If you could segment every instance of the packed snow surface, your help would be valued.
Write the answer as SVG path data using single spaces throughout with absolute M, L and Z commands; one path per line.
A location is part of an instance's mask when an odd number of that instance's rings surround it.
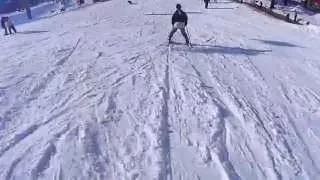
M 320 176 L 320 39 L 318 26 L 297 26 L 272 18 L 243 5 L 227 1 L 210 4 L 210 9 L 205 10 L 200 0 L 184 0 L 182 6 L 189 16 L 188 30 L 194 47 L 190 49 L 184 45 L 175 44 L 168 46 L 167 37 L 171 27 L 171 15 L 175 9 L 176 0 L 141 0 L 130 6 L 127 1 L 113 0 L 77 9 L 17 26 L 18 34 L 0 38 L 0 180 L 7 180 L 99 180 L 282 180 L 317 180 Z M 173 41 L 184 43 L 182 36 L 177 31 Z

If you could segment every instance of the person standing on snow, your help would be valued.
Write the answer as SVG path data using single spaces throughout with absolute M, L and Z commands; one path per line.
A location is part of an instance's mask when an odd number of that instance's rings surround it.
M 1 20 L 1 25 L 5 30 L 5 35 L 8 35 L 8 31 L 11 35 L 12 33 L 12 29 L 15 33 L 17 32 L 15 28 L 13 23 L 9 17 L 2 17 Z
M 189 44 L 189 39 L 186 32 L 185 28 L 186 28 L 188 22 L 188 18 L 186 13 L 182 10 L 181 9 L 181 5 L 179 4 L 177 4 L 176 7 L 177 10 L 175 12 L 172 17 L 172 26 L 173 26 L 171 31 L 169 35 L 169 44 L 171 41 L 171 39 L 175 32 L 179 29 L 184 37 L 186 41 L 186 44 Z
M 8 33 L 7 29 L 5 25 L 6 19 L 6 17 L 1 17 L 1 24 L 2 28 L 5 30 L 5 35 L 9 34 Z
M 78 4 L 80 7 L 83 3 L 84 5 L 84 0 L 78 0 Z M 97 0 L 92 1 L 95 3 L 96 1 Z
M 210 0 L 204 0 L 206 10 L 208 7 L 208 3 L 209 5 Z

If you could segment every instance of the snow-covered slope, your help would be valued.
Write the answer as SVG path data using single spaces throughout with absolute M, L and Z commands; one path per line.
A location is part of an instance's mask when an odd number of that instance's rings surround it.
M 317 180 L 320 176 L 320 66 L 319 35 L 317 30 L 290 24 L 271 18 L 239 4 L 231 2 L 221 2 L 210 5 L 212 9 L 204 10 L 199 0 L 187 0 L 182 3 L 183 9 L 189 13 L 189 30 L 194 48 L 190 50 L 182 45 L 166 46 L 167 36 L 170 30 L 170 15 L 175 9 L 176 0 L 146 0 L 130 6 L 127 2 L 113 0 L 65 13 L 57 16 L 18 26 L 19 34 L 1 38 L 0 69 L 0 178 L 5 180 L 50 179 L 64 180 L 79 179 L 149 180 L 153 179 L 194 180 L 231 179 L 255 180 L 262 179 L 275 180 L 304 179 Z M 174 40 L 183 42 L 181 35 L 177 33 Z

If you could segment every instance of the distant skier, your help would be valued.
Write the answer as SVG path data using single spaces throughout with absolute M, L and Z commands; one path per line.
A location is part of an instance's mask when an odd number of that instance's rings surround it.
M 84 0 L 78 0 L 78 5 L 81 6 L 83 6 L 81 5 L 85 3 Z M 98 1 L 96 0 L 93 1 L 94 3 Z
M 26 10 L 27 15 L 28 19 L 32 19 L 32 16 L 30 7 L 27 7 Z
M 5 25 L 6 19 L 6 17 L 1 17 L 1 26 L 5 31 L 5 35 L 9 34 L 8 33 L 8 32 Z
M 189 39 L 185 29 L 187 25 L 188 21 L 188 18 L 186 13 L 182 10 L 181 9 L 181 5 L 179 4 L 177 4 L 176 7 L 177 10 L 175 12 L 172 17 L 172 26 L 173 26 L 171 31 L 169 35 L 169 43 L 171 43 L 171 39 L 175 32 L 179 29 L 184 37 L 187 45 L 189 45 Z
M 11 35 L 12 33 L 12 29 L 15 33 L 17 32 L 14 25 L 12 21 L 9 17 L 1 17 L 1 25 L 3 29 L 4 27 L 5 31 L 5 35 L 8 35 L 8 31 Z
M 208 3 L 209 5 L 210 0 L 204 0 L 206 10 L 208 7 Z

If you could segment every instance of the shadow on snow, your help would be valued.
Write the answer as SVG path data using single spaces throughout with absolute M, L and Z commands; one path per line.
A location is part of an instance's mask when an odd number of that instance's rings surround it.
M 209 8 L 211 7 L 207 8 L 208 9 L 214 9 L 219 10 L 217 9 L 224 10 L 232 10 L 236 8 L 229 8 L 217 7 Z
M 35 30 L 31 30 L 29 31 L 22 31 L 17 33 L 22 34 L 32 34 L 45 33 L 50 31 Z
M 172 13 L 156 13 L 152 12 L 150 13 L 144 13 L 144 15 L 154 16 L 159 15 L 164 15 L 165 16 L 167 15 L 170 16 L 168 15 L 172 16 L 173 15 L 173 11 Z M 201 12 L 195 12 L 197 11 L 194 12 L 186 11 L 187 14 L 204 14 Z
M 208 3 L 212 4 L 224 4 L 235 3 L 237 2 L 231 1 L 221 1 L 213 2 L 215 1 L 211 2 Z
M 215 54 L 213 53 L 222 54 L 241 55 L 241 54 L 244 55 L 253 56 L 270 52 L 273 52 L 270 50 L 265 50 L 253 49 L 249 49 L 238 47 L 230 47 L 215 45 L 216 46 L 211 45 L 193 44 L 193 49 L 192 47 L 191 52 L 203 53 L 210 54 Z M 174 50 L 177 51 L 185 51 L 185 49 L 177 48 L 174 47 Z
M 275 46 L 291 47 L 301 47 L 302 49 L 302 46 L 297 45 L 287 42 L 280 41 L 268 40 L 252 39 L 253 40 L 261 42 L 267 44 Z

